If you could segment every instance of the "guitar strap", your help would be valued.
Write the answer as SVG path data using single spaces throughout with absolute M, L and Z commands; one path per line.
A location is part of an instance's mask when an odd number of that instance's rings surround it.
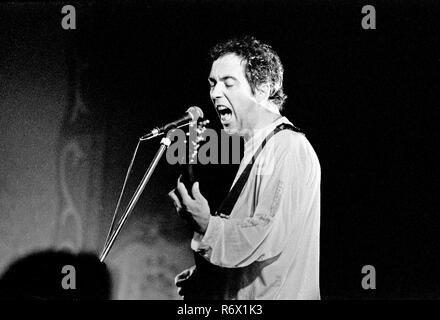
M 242 173 L 226 197 L 220 205 L 215 214 L 215 215 L 228 216 L 230 215 L 248 179 L 254 163 L 260 153 L 272 136 L 279 132 L 283 130 L 290 130 L 301 133 L 300 129 L 290 124 L 282 123 L 275 128 L 262 142 L 258 149 L 256 151 L 251 160 Z

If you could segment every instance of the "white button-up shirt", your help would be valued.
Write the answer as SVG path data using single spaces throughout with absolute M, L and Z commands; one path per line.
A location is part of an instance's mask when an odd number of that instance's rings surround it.
M 231 292 L 222 292 L 224 299 L 320 299 L 319 280 L 320 198 L 320 189 L 321 171 L 318 158 L 313 148 L 304 135 L 290 130 L 283 130 L 272 137 L 261 152 L 254 164 L 247 182 L 229 217 L 211 216 L 205 235 L 195 233 L 190 247 L 200 254 L 212 264 L 226 268 L 241 268 L 240 276 L 233 279 L 235 283 L 231 285 Z M 234 184 L 265 137 L 281 123 L 292 123 L 283 117 L 257 132 L 245 144 L 244 154 Z

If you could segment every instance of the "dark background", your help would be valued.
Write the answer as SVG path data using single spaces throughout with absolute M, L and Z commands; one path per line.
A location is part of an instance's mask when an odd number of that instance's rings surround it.
M 250 34 L 272 45 L 279 54 L 285 68 L 285 88 L 288 98 L 283 114 L 303 130 L 318 154 L 322 168 L 321 255 L 321 286 L 323 298 L 333 299 L 408 298 L 440 298 L 439 283 L 438 198 L 437 123 L 439 71 L 438 30 L 439 9 L 436 1 L 304 1 L 300 4 L 283 1 L 144 1 L 146 2 L 72 3 L 77 8 L 77 30 L 61 31 L 59 6 L 49 5 L 42 10 L 40 24 L 47 24 L 66 38 L 66 48 L 73 45 L 89 63 L 89 73 L 85 82 L 86 99 L 96 110 L 96 120 L 106 124 L 105 200 L 107 212 L 112 211 L 138 137 L 154 126 L 180 117 L 189 106 L 200 105 L 216 130 L 221 128 L 209 100 L 207 77 L 210 66 L 208 51 L 211 46 L 231 36 Z M 188 241 L 190 234 L 183 223 L 168 223 L 172 208 L 165 194 L 175 186 L 178 170 L 162 160 L 135 211 L 138 223 L 142 221 L 142 208 L 149 207 L 160 222 L 162 234 L 177 240 Z M 235 165 L 212 165 L 201 169 L 201 189 L 214 209 L 226 194 L 237 169 Z M 158 147 L 158 141 L 142 143 L 127 192 L 132 192 Z M 377 16 L 377 30 L 365 30 L 361 28 L 362 5 L 375 5 Z M 377 275 L 377 290 L 364 291 L 361 286 L 363 265 L 374 265 Z M 10 21 L 12 28 L 18 22 Z

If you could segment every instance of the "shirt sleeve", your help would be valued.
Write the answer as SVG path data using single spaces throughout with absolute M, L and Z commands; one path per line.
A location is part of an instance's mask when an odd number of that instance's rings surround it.
M 253 168 L 250 180 L 255 169 L 260 180 L 255 189 L 256 205 L 252 216 L 245 218 L 225 218 L 217 216 L 211 216 L 205 235 L 195 234 L 192 241 L 191 247 L 211 263 L 219 266 L 233 268 L 246 266 L 256 261 L 263 261 L 280 254 L 285 246 L 289 235 L 293 230 L 298 209 L 302 186 L 304 167 L 306 163 L 305 154 L 301 149 L 301 139 L 297 137 L 275 147 L 272 159 L 273 163 L 264 160 L 260 167 Z M 266 165 L 273 165 L 272 172 L 263 172 Z M 266 159 L 270 159 L 266 153 Z

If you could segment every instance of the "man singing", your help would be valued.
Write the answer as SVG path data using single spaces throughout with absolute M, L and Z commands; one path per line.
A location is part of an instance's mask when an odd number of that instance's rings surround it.
M 320 192 L 321 169 L 316 153 L 304 135 L 298 131 L 288 119 L 280 114 L 286 97 L 283 91 L 283 67 L 277 54 L 270 46 L 250 37 L 244 37 L 216 45 L 211 51 L 212 65 L 208 80 L 210 85 L 210 97 L 226 133 L 244 137 L 244 155 L 229 195 L 217 211 L 213 212 L 200 190 L 198 182 L 193 185 L 191 197 L 184 184 L 179 181 L 177 187 L 169 194 L 179 214 L 192 220 L 195 232 L 190 246 L 195 251 L 196 266 L 184 271 L 176 277 L 176 283 L 185 298 L 193 297 L 211 299 L 320 299 L 319 278 Z

